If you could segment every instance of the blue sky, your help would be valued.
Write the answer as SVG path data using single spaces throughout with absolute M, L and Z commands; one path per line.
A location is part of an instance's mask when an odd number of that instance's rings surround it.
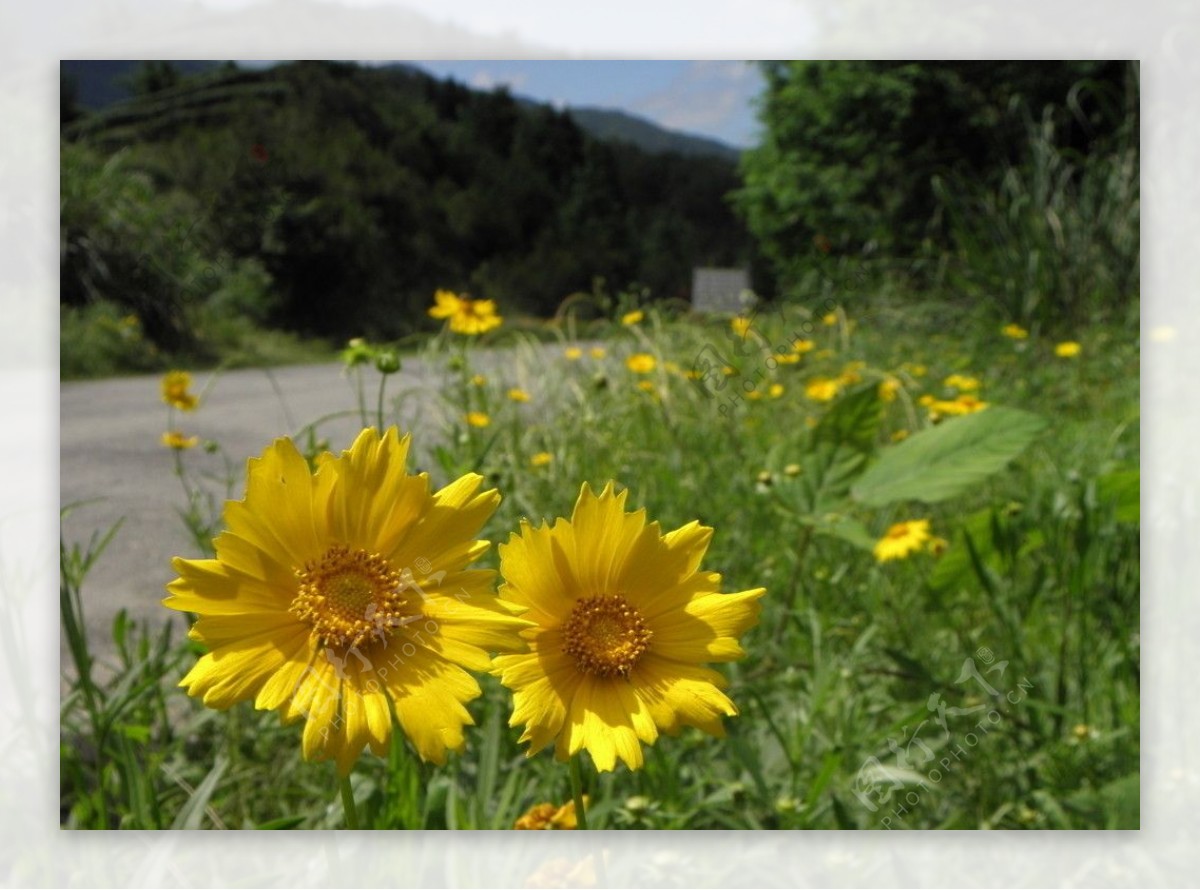
M 566 60 L 416 61 L 411 63 L 439 77 L 449 77 L 481 90 L 506 84 L 513 94 L 559 105 L 606 107 L 621 110 L 650 120 L 666 128 L 708 136 L 738 147 L 747 147 L 755 143 L 757 123 L 752 102 L 763 86 L 756 65 L 741 61 L 716 60 L 694 61 Z

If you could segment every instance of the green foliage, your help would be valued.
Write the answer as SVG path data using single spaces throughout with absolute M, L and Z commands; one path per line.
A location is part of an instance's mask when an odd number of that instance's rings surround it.
M 649 154 L 627 145 L 611 145 L 586 136 L 566 113 L 520 104 L 504 91 L 478 93 L 401 67 L 378 69 L 331 63 L 295 63 L 261 71 L 217 70 L 170 85 L 78 121 L 65 129 L 64 171 L 77 156 L 95 160 L 69 175 L 85 190 L 108 155 L 122 156 L 121 175 L 135 181 L 148 225 L 126 226 L 119 240 L 102 237 L 107 221 L 64 207 L 63 281 L 91 281 L 97 261 L 79 246 L 100 239 L 166 267 L 145 289 L 159 295 L 177 339 L 185 336 L 184 310 L 214 300 L 230 315 L 240 313 L 246 301 L 231 306 L 219 292 L 254 281 L 250 314 L 262 324 L 340 342 L 359 335 L 388 340 L 434 327 L 424 314 L 435 289 L 447 288 L 497 300 L 507 312 L 550 316 L 567 295 L 588 289 L 597 274 L 622 286 L 636 282 L 660 297 L 687 296 L 694 264 L 742 264 L 753 254 L 747 234 L 723 198 L 737 183 L 734 159 Z M 138 262 L 106 263 L 102 296 L 120 302 Z M 162 243 L 176 219 L 161 220 L 167 195 L 187 201 L 185 237 Z M 163 349 L 179 349 L 183 342 L 167 342 L 147 319 L 147 333 Z M 80 287 L 64 288 L 64 300 L 81 302 Z M 214 276 L 195 280 L 208 267 Z
M 1001 469 L 1022 452 L 1046 425 L 1042 418 L 1014 408 L 991 407 L 983 411 L 949 420 L 915 434 L 889 449 L 854 485 L 854 498 L 863 504 L 876 507 L 907 500 L 935 503 L 961 494 Z
M 146 340 L 138 316 L 122 312 L 121 307 L 104 300 L 83 307 L 60 307 L 60 374 L 63 379 L 109 376 L 135 372 L 148 372 L 161 367 L 162 360 L 155 344 Z
M 765 133 L 762 144 L 742 156 L 743 185 L 734 200 L 787 294 L 812 295 L 814 270 L 829 254 L 892 266 L 920 285 L 945 287 L 947 295 L 993 299 L 1009 321 L 1083 320 L 1096 310 L 1124 309 L 1136 297 L 1138 254 L 1138 108 L 1136 63 L 1100 62 L 764 62 L 767 88 L 759 111 Z
M 999 185 L 990 187 L 959 173 L 933 177 L 932 184 L 942 218 L 950 230 L 953 248 L 947 259 L 947 284 L 961 291 L 986 295 L 1004 318 L 1047 327 L 1063 320 L 1078 321 L 1107 314 L 1118 317 L 1132 312 L 1140 284 L 1140 171 L 1135 132 L 1129 132 L 1124 143 L 1094 157 L 1081 157 L 1058 144 L 1050 113 L 1037 128 L 1031 127 L 1025 159 L 1021 166 L 1007 165 Z

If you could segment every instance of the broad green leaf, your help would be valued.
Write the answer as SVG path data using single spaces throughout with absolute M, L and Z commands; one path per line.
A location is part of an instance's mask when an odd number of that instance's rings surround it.
M 816 443 L 825 442 L 854 449 L 863 452 L 870 452 L 874 450 L 882 413 L 877 384 L 872 383 L 840 398 L 822 418 L 812 433 L 812 442 Z
M 863 504 L 876 507 L 907 500 L 935 503 L 955 496 L 1000 470 L 1025 449 L 1045 426 L 1043 418 L 1021 410 L 1001 407 L 991 407 L 982 411 L 950 420 L 916 434 L 883 452 L 877 462 L 867 470 L 853 487 L 852 496 Z
M 797 479 L 801 494 L 801 509 L 812 514 L 836 513 L 844 509 L 851 487 L 866 465 L 867 455 L 860 451 L 828 442 L 819 442 L 801 460 L 802 473 Z

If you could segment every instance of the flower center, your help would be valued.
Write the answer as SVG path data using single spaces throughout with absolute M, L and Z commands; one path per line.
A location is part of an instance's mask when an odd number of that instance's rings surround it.
M 404 616 L 406 602 L 402 593 L 404 576 L 379 555 L 335 544 L 318 560 L 311 561 L 295 573 L 301 585 L 289 608 L 291 612 L 310 624 L 324 646 L 352 649 L 369 636 L 386 637 L 392 628 L 407 623 L 416 616 Z
M 652 633 L 646 626 L 638 611 L 621 596 L 606 595 L 586 598 L 578 601 L 563 625 L 564 653 L 572 657 L 581 671 L 602 677 L 627 676 L 648 647 Z

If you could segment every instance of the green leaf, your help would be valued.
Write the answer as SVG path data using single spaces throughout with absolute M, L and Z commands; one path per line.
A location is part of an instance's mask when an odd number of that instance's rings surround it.
M 801 497 L 801 509 L 812 514 L 837 513 L 844 509 L 851 487 L 866 465 L 867 456 L 860 451 L 828 442 L 819 442 L 801 458 L 802 473 L 797 479 Z
M 813 443 L 826 442 L 864 452 L 874 451 L 882 414 L 877 385 L 873 383 L 841 397 L 822 418 L 812 433 Z
M 840 539 L 867 551 L 872 551 L 876 543 L 876 539 L 871 536 L 863 524 L 857 520 L 843 514 L 831 513 L 820 516 L 801 517 L 801 522 L 813 526 L 815 533 Z
M 863 504 L 876 507 L 907 500 L 935 503 L 955 496 L 1000 470 L 1023 451 L 1046 425 L 1042 418 L 1021 410 L 1001 407 L 991 407 L 982 411 L 950 420 L 921 432 L 884 451 L 879 460 L 864 473 L 852 490 L 852 496 Z
M 227 758 L 219 754 L 213 766 L 180 809 L 172 825 L 172 829 L 196 829 L 200 828 L 209 802 L 228 764 Z

